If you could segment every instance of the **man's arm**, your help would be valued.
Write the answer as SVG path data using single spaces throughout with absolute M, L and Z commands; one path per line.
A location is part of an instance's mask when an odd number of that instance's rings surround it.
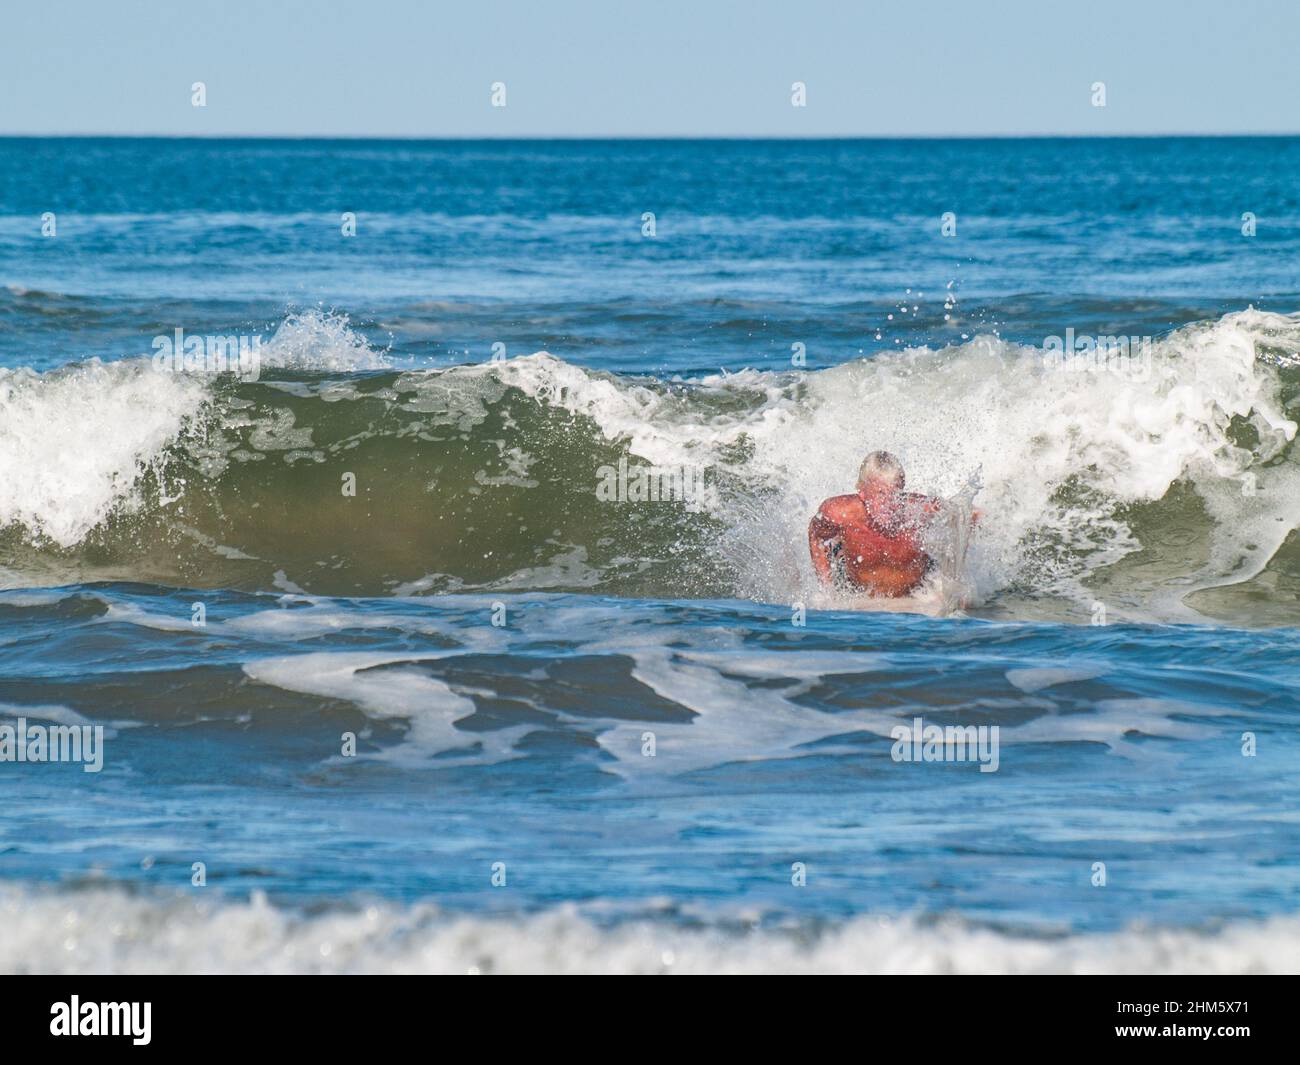
M 909 497 L 918 507 L 921 521 L 928 523 L 938 517 L 945 509 L 946 503 L 938 498 L 909 493 Z M 973 526 L 979 523 L 983 516 L 983 511 L 973 507 L 970 517 L 970 524 Z
M 826 514 L 827 506 L 824 504 L 810 522 L 808 530 L 809 549 L 814 569 L 820 582 L 824 585 L 830 585 L 833 581 L 831 548 L 841 535 L 842 526 Z

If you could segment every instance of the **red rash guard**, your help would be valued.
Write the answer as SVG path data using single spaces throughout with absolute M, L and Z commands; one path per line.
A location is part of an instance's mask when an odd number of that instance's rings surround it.
M 920 532 L 939 508 L 938 501 L 914 493 L 893 492 L 869 496 L 870 505 L 858 494 L 832 497 L 824 502 L 809 525 L 809 543 L 815 569 L 823 583 L 832 583 L 835 557 L 841 562 L 843 577 L 854 588 L 877 596 L 894 597 L 908 595 L 919 586 L 934 563 L 920 545 Z

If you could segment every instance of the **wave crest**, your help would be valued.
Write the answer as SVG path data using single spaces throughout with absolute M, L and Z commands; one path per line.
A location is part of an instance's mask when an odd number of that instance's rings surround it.
M 790 603 L 811 593 L 803 529 L 821 498 L 848 490 L 863 453 L 884 447 L 902 456 L 913 489 L 949 496 L 977 480 L 986 517 L 971 552 L 974 585 L 985 607 L 1018 615 L 1052 602 L 1067 613 L 1100 596 L 1120 615 L 1195 618 L 1184 599 L 1225 610 L 1230 586 L 1259 590 L 1269 566 L 1291 566 L 1288 536 L 1300 523 L 1300 476 L 1292 453 L 1297 424 L 1289 415 L 1300 385 L 1300 317 L 1247 310 L 1189 326 L 1153 342 L 1141 371 L 1056 366 L 1040 350 L 984 335 L 950 348 L 894 351 L 820 370 L 723 374 L 692 382 L 668 382 L 583 369 L 546 353 L 446 370 L 394 370 L 339 317 L 315 314 L 289 317 L 266 346 L 261 381 L 153 373 L 139 360 L 0 374 L 0 562 L 15 573 L 63 571 L 69 579 L 136 577 L 183 583 L 371 594 L 469 589 L 596 589 L 618 595 L 739 596 Z M 619 467 L 703 470 L 716 492 L 705 509 L 670 500 L 601 500 L 596 486 Z M 1280 596 L 1269 619 L 1295 622 Z

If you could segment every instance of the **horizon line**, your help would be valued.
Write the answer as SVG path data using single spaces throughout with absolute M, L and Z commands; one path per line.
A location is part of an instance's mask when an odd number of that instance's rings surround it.
M 245 133 L 231 132 L 209 133 L 33 132 L 0 132 L 0 140 L 37 139 L 195 140 L 385 141 L 439 142 L 472 141 L 588 142 L 717 141 L 756 142 L 905 141 L 1046 140 L 1057 139 L 1097 140 L 1114 139 L 1247 139 L 1300 137 L 1299 131 L 1204 132 L 1071 132 L 961 133 L 777 135 L 735 134 L 464 134 Z

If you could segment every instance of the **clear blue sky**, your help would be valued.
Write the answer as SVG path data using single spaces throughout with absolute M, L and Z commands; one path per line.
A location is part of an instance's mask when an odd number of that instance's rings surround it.
M 1095 0 L 900 0 L 896 3 L 810 0 L 466 0 L 421 3 L 416 0 L 206 0 L 36 0 L 7 5 L 0 35 L 0 133 L 241 134 L 412 136 L 831 136 L 1076 133 L 1080 134 L 1300 132 L 1300 3 L 1295 0 Z M 808 107 L 792 108 L 789 88 L 796 79 L 808 85 Z M 507 85 L 507 108 L 490 107 L 490 85 L 497 80 Z M 190 85 L 207 84 L 208 107 L 191 107 Z M 1090 85 L 1106 82 L 1107 107 L 1090 106 Z

